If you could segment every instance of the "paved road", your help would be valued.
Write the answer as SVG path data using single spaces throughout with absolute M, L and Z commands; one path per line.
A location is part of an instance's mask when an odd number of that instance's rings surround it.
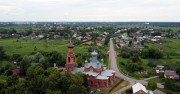
M 147 85 L 147 82 L 143 80 L 137 80 L 133 78 L 131 78 L 127 76 L 126 76 L 119 71 L 118 66 L 116 60 L 116 52 L 114 50 L 114 45 L 111 37 L 110 42 L 109 56 L 110 60 L 110 68 L 115 71 L 116 71 L 116 76 L 125 80 L 129 81 L 131 83 L 129 85 L 115 92 L 114 94 L 120 94 L 124 91 L 132 87 L 132 85 L 133 85 L 137 82 L 139 82 L 143 84 L 143 85 Z M 158 84 L 156 85 L 160 88 L 162 88 L 164 87 L 160 84 Z

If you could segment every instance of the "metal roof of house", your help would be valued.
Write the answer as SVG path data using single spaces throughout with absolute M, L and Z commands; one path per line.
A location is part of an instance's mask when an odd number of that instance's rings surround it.
M 75 46 L 73 44 L 69 44 L 68 47 L 69 48 L 73 48 Z
M 179 76 L 175 71 L 169 70 L 165 70 L 165 73 L 164 74 L 168 76 L 179 77 Z
M 98 55 L 98 53 L 94 51 L 90 54 L 93 56 L 94 55 Z
M 104 70 L 101 74 L 101 75 L 106 76 L 112 76 L 115 71 L 111 70 Z
M 75 68 L 72 72 L 72 73 L 83 72 L 84 72 L 84 67 L 80 67 L 82 68 Z
M 145 92 L 147 92 L 146 88 L 144 87 L 146 86 L 141 85 L 143 84 L 137 83 L 136 84 L 132 86 L 133 92 L 134 93 L 135 93 L 141 90 Z
M 83 72 L 86 74 L 93 76 L 98 76 L 98 73 L 91 71 L 87 72 Z
M 102 68 L 100 67 L 104 65 L 103 64 L 97 60 L 97 54 L 98 56 L 97 52 L 93 51 L 95 52 L 92 52 L 91 56 L 92 54 L 92 58 L 90 59 L 90 63 L 85 62 L 86 64 L 85 63 L 85 68 L 89 68 L 91 66 L 94 68 L 98 69 Z
M 99 75 L 96 77 L 98 79 L 105 80 L 109 78 L 110 77 Z

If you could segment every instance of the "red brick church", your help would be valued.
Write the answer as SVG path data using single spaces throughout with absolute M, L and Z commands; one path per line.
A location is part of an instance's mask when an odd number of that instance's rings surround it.
M 75 67 L 77 66 L 76 61 L 76 57 L 74 51 L 74 45 L 70 44 L 69 46 L 68 44 L 68 52 L 66 58 L 66 63 L 64 71 L 67 72 L 75 73 L 77 72 L 81 72 L 87 75 L 88 79 L 88 84 L 90 87 L 101 88 L 106 88 L 110 85 L 115 81 L 115 71 L 106 69 L 103 63 L 103 58 L 100 63 L 97 58 L 98 57 L 98 53 L 94 51 L 94 52 L 91 53 L 92 57 L 91 59 L 90 57 L 89 63 L 86 59 L 84 66 L 84 67 L 79 68 Z

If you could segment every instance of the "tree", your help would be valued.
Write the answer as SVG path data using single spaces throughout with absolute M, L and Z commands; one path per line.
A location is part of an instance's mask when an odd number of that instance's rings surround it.
M 145 58 L 149 58 L 158 59 L 163 58 L 163 52 L 160 50 L 156 48 L 149 48 L 147 49 L 143 49 L 142 53 L 142 57 Z
M 4 48 L 1 46 L 0 47 L 0 60 L 2 60 L 6 58 L 6 56 Z
M 4 90 L 6 82 L 5 84 L 5 82 L 1 80 L 0 83 L 0 93 L 3 94 L 3 90 Z
M 36 75 L 35 77 L 30 80 L 28 80 L 28 85 L 27 89 L 28 87 L 28 92 L 31 94 L 40 94 L 44 92 L 45 92 L 42 86 L 43 86 L 43 79 L 46 77 L 43 75 Z
M 105 39 L 104 45 L 106 45 L 107 46 L 109 42 L 110 38 L 109 34 Z
M 37 66 L 33 67 L 29 67 L 26 72 L 28 78 L 31 78 L 29 79 L 33 78 L 37 75 L 45 74 L 44 73 L 44 69 L 40 66 Z
M 136 63 L 129 63 L 126 65 L 126 69 L 130 72 L 138 71 L 138 64 Z
M 12 75 L 8 77 L 7 80 L 7 86 L 11 86 L 17 84 L 18 82 L 18 77 L 16 75 Z
M 17 61 L 15 62 L 19 61 L 21 61 L 19 60 L 23 57 L 19 54 L 13 54 L 11 57 L 12 62 L 13 61 Z
M 180 83 L 175 81 L 174 79 L 166 78 L 165 80 L 165 84 L 164 88 L 168 90 L 171 90 L 175 92 L 180 92 Z
M 148 81 L 148 89 L 153 90 L 157 89 L 157 86 L 156 82 L 152 81 Z
M 134 54 L 133 58 L 132 56 L 131 59 L 134 64 L 135 63 L 141 63 L 141 60 L 138 54 Z
M 20 63 L 20 72 L 21 76 L 26 76 L 26 71 L 30 65 L 31 61 L 29 57 L 28 56 L 24 56 L 21 62 Z
M 85 87 L 83 86 L 81 86 L 71 85 L 68 91 L 68 94 L 87 94 L 87 91 Z
M 64 66 L 65 64 L 64 60 L 63 59 L 61 54 L 56 51 L 54 51 L 50 53 L 50 56 L 49 61 L 51 64 L 52 67 L 55 62 L 57 65 Z
M 60 90 L 50 90 L 48 89 L 45 94 L 62 94 Z
M 85 88 L 85 86 L 83 84 L 87 85 L 86 84 L 87 81 L 83 79 L 87 77 L 83 76 L 85 75 L 81 73 L 75 73 L 77 74 L 73 75 L 72 80 L 72 84 L 71 84 L 67 93 L 70 94 L 87 94 L 87 88 Z
M 82 67 L 83 61 L 83 59 L 81 55 L 79 56 L 78 56 L 76 61 L 78 65 L 78 67 Z

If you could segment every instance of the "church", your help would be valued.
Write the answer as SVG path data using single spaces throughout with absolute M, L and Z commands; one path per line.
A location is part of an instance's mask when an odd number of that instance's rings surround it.
M 92 56 L 88 62 L 86 59 L 84 66 L 85 67 L 77 68 L 76 59 L 76 57 L 74 51 L 74 45 L 70 44 L 69 46 L 68 44 L 68 52 L 66 58 L 66 64 L 64 70 L 65 72 L 69 72 L 74 73 L 81 72 L 87 75 L 88 79 L 88 83 L 89 87 L 100 88 L 108 88 L 109 85 L 113 84 L 113 82 L 114 82 L 116 78 L 115 77 L 115 71 L 106 69 L 106 68 L 103 63 L 103 59 L 100 60 L 102 61 L 98 61 L 98 53 L 94 51 L 94 52 L 91 53 L 91 57 Z

